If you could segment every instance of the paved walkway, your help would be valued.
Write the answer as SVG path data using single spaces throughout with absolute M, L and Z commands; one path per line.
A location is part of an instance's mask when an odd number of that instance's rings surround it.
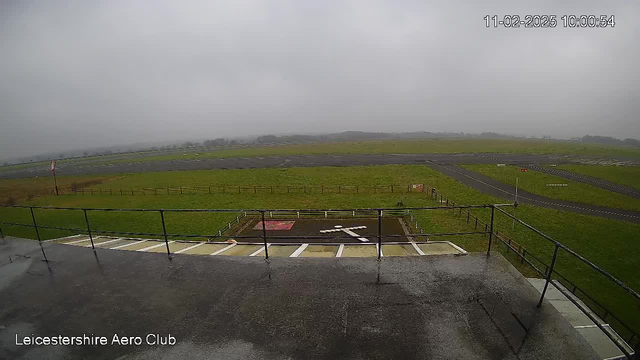
M 594 313 L 580 300 L 570 293 L 566 288 L 556 281 L 553 282 L 564 291 L 561 292 L 554 286 L 550 284 L 545 295 L 545 299 L 558 310 L 585 339 L 603 359 L 625 359 L 626 357 L 619 347 L 577 306 L 573 302 L 569 300 L 568 296 L 571 296 L 573 300 L 577 302 L 608 331 L 611 336 L 617 339 L 618 343 L 624 346 L 631 355 L 633 351 L 618 335 L 609 325 L 602 320 Z M 541 294 L 546 280 L 546 279 L 528 278 L 529 281 Z

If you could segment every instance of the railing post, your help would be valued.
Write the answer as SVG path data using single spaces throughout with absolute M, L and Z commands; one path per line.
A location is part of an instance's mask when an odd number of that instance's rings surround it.
M 95 247 L 93 239 L 92 234 L 90 227 L 87 213 L 86 209 L 82 209 L 83 211 L 86 224 L 92 247 L 92 248 L 95 252 Z
M 170 259 L 171 255 L 168 242 L 168 237 L 166 229 L 165 221 L 164 216 L 164 212 L 161 208 L 161 210 L 159 210 L 161 217 L 163 232 L 167 253 Z
M 264 210 L 261 211 L 262 226 L 263 238 L 265 254 L 265 259 L 269 260 L 268 259 L 269 257 L 268 252 L 268 248 L 266 230 L 265 217 Z
M 491 217 L 490 228 L 488 246 L 487 255 L 490 255 L 491 246 L 492 242 L 493 234 L 494 222 L 495 206 L 492 205 L 491 208 Z
M 378 252 L 377 257 L 380 261 L 382 252 L 381 251 L 381 242 L 382 222 L 382 211 L 377 209 L 378 213 Z
M 559 247 L 560 246 L 556 243 L 553 256 L 552 261 L 549 268 L 548 267 L 548 272 L 546 277 L 546 281 L 537 307 L 540 308 L 541 306 L 546 292 L 553 273 L 553 272 Z
M 45 262 L 48 262 L 45 252 L 42 245 L 41 239 L 37 225 L 35 217 L 33 210 L 33 207 L 30 207 L 30 210 L 34 226 L 36 232 L 37 238 L 39 242 L 43 256 L 45 260 Z

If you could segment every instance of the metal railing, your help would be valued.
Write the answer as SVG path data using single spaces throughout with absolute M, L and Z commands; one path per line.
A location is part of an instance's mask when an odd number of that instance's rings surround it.
M 408 193 L 425 192 L 425 187 L 421 184 L 396 185 L 398 184 L 362 186 L 364 185 L 329 185 L 321 184 L 319 185 L 218 185 L 196 186 L 150 187 L 140 188 L 76 188 L 72 187 L 64 188 L 59 188 L 59 195 L 118 195 L 122 196 L 145 195 L 174 195 L 197 194 L 208 194 L 221 193 L 238 194 L 251 193 L 255 194 L 262 193 L 303 193 L 326 194 L 343 193 L 347 194 L 368 193 L 372 194 L 381 193 Z
M 471 208 L 463 211 L 464 207 L 458 207 L 456 203 L 442 194 L 437 192 L 435 188 L 427 188 L 432 199 L 438 201 L 446 207 L 452 207 L 454 215 L 457 208 L 459 216 L 466 215 L 468 225 L 471 218 L 476 229 L 479 223 L 489 233 L 489 241 L 487 254 L 489 255 L 493 238 L 497 239 L 505 246 L 507 250 L 513 252 L 520 260 L 521 264 L 527 263 L 532 269 L 546 280 L 538 305 L 541 306 L 547 289 L 550 283 L 562 293 L 568 292 L 578 298 L 587 301 L 598 309 L 588 308 L 569 295 L 565 296 L 587 315 L 614 343 L 628 358 L 634 358 L 639 351 L 640 345 L 640 336 L 634 329 L 608 308 L 556 269 L 556 263 L 559 249 L 564 251 L 602 275 L 608 280 L 626 292 L 636 301 L 640 300 L 638 293 L 610 274 L 565 245 L 553 239 L 539 230 L 503 210 L 498 207 L 492 207 L 491 217 L 488 223 L 484 222 L 470 212 Z M 495 209 L 555 245 L 550 265 L 510 237 L 494 228 Z M 608 318 L 615 320 L 615 326 L 611 326 L 619 333 L 627 334 L 621 339 L 627 343 L 624 344 L 606 329 L 600 321 L 589 312 L 593 311 L 603 322 Z M 560 283 L 552 281 L 552 274 L 559 278 Z M 625 344 L 634 349 L 632 353 Z
M 382 255 L 382 238 L 426 238 L 436 236 L 467 235 L 482 234 L 488 235 L 487 255 L 490 255 L 493 239 L 496 239 L 521 258 L 521 264 L 525 262 L 546 279 L 537 307 L 541 306 L 549 284 L 563 292 L 567 291 L 552 280 L 554 274 L 567 284 L 571 293 L 585 297 L 606 311 L 604 318 L 611 316 L 630 336 L 624 344 L 602 325 L 599 320 L 588 311 L 585 306 L 571 296 L 566 297 L 580 308 L 620 349 L 629 359 L 636 354 L 628 350 L 627 344 L 637 350 L 640 345 L 638 334 L 618 316 L 559 273 L 556 266 L 559 251 L 563 251 L 591 268 L 628 294 L 636 301 L 640 300 L 640 294 L 609 273 L 568 247 L 505 211 L 501 207 L 518 205 L 515 204 L 458 205 L 440 195 L 441 203 L 445 201 L 447 206 L 396 208 L 331 209 L 148 209 L 77 208 L 55 207 L 19 206 L 0 205 L 5 208 L 19 208 L 28 209 L 32 220 L 31 224 L 0 221 L 0 225 L 20 226 L 34 228 L 44 259 L 48 262 L 39 229 L 62 230 L 89 234 L 92 250 L 96 249 L 93 239 L 94 234 L 105 234 L 151 236 L 160 237 L 164 240 L 168 257 L 172 258 L 168 239 L 177 237 L 188 238 L 227 239 L 231 238 L 238 239 L 257 238 L 250 235 L 224 235 L 226 231 L 231 230 L 233 226 L 231 222 L 223 229 L 212 235 L 202 234 L 176 234 L 168 232 L 165 221 L 165 213 L 239 213 L 234 222 L 238 224 L 243 217 L 258 217 L 262 226 L 261 243 L 264 247 L 265 259 L 269 259 L 269 240 L 298 240 L 327 239 L 327 236 L 276 236 L 267 234 L 266 218 L 305 217 L 336 217 L 340 218 L 351 217 L 376 217 L 378 226 L 376 236 L 377 242 L 378 260 Z M 425 234 L 423 230 L 419 233 L 399 234 L 382 234 L 382 220 L 384 216 L 407 217 L 416 222 L 414 212 L 421 210 L 451 211 L 461 216 L 464 210 L 467 217 L 467 225 L 474 217 L 475 229 L 481 224 L 480 231 Z M 157 213 L 162 226 L 162 233 L 113 231 L 96 230 L 91 228 L 89 212 L 134 212 Z M 516 247 L 512 241 L 494 229 L 496 211 L 532 231 L 555 246 L 550 265 L 531 253 Z M 38 225 L 34 209 L 82 211 L 84 217 L 86 229 Z M 482 222 L 468 211 L 474 209 L 491 209 L 491 219 L 489 223 Z M 334 240 L 353 239 L 347 236 L 330 236 Z M 437 198 L 438 194 L 433 188 L 429 193 Z M 5 236 L 0 226 L 0 235 Z M 536 260 L 537 265 L 531 261 Z

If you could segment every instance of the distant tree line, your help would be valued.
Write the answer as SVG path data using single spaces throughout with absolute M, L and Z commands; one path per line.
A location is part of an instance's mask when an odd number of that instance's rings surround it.
M 640 140 L 631 138 L 627 138 L 623 140 L 611 137 L 605 136 L 593 136 L 587 135 L 581 138 L 582 142 L 592 143 L 596 143 L 610 145 L 626 145 L 631 146 L 640 147 Z
M 82 150 L 68 153 L 52 154 L 47 154 L 35 156 L 22 160 L 23 163 L 42 161 L 47 161 L 53 159 L 67 159 L 109 155 L 114 154 L 125 154 L 139 152 L 175 151 L 179 149 L 194 149 L 208 147 L 231 147 L 245 145 L 286 144 L 341 141 L 354 141 L 400 139 L 435 139 L 458 138 L 476 138 L 491 139 L 524 138 L 492 132 L 483 132 L 479 134 L 444 132 L 431 132 L 421 131 L 396 133 L 347 131 L 338 133 L 315 135 L 304 135 L 300 134 L 286 135 L 263 135 L 253 139 L 244 140 L 220 138 L 206 140 L 201 143 L 189 141 L 179 144 L 145 147 L 138 147 L 132 146 L 127 149 L 116 147 L 105 150 Z M 609 145 L 622 145 L 640 147 L 640 140 L 629 138 L 622 140 L 612 137 L 587 135 L 580 138 L 572 138 L 571 141 L 576 141 Z M 545 135 L 540 138 L 551 140 L 551 136 Z M 5 162 L 2 166 L 7 166 L 10 162 Z

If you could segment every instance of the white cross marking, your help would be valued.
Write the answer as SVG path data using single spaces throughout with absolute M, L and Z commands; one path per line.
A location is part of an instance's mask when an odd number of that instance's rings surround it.
M 369 240 L 352 231 L 352 230 L 365 229 L 368 227 L 366 226 L 359 226 L 344 228 L 340 225 L 334 225 L 335 229 L 324 230 L 320 230 L 320 233 L 324 233 L 339 232 L 341 231 L 346 233 L 354 237 L 363 242 L 368 242 Z

